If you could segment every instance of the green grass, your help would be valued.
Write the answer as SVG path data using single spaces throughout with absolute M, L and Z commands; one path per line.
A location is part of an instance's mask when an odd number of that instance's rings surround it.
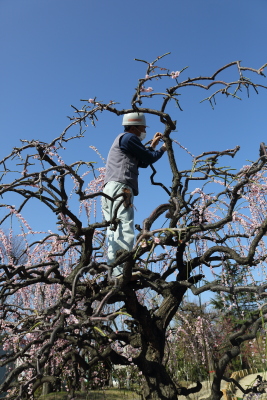
M 123 389 L 108 389 L 104 390 L 91 390 L 86 393 L 84 392 L 76 392 L 75 399 L 80 400 L 139 400 L 142 398 L 137 394 L 129 390 Z M 41 400 L 67 400 L 67 396 L 68 396 L 67 392 L 55 392 L 45 396 L 36 397 L 36 399 Z

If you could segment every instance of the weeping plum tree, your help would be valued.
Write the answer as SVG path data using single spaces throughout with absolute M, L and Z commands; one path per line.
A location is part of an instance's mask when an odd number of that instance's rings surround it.
M 163 55 L 150 63 L 140 59 L 146 68 L 145 77 L 140 79 L 133 95 L 130 109 L 119 109 L 114 101 L 103 103 L 94 98 L 83 100 L 80 108 L 74 107 L 75 113 L 64 132 L 49 143 L 33 140 L 25 140 L 1 161 L 1 246 L 2 258 L 0 282 L 2 344 L 5 351 L 0 363 L 9 370 L 0 388 L 11 399 L 29 399 L 44 382 L 55 387 L 61 379 L 67 381 L 71 399 L 82 381 L 86 379 L 97 363 L 103 362 L 110 366 L 118 364 L 135 366 L 143 380 L 143 395 L 145 399 L 172 399 L 201 390 L 199 381 L 189 390 L 173 380 L 166 364 L 165 349 L 170 326 L 188 290 L 195 296 L 205 292 L 237 295 L 245 293 L 253 293 L 257 306 L 240 320 L 229 335 L 227 352 L 222 352 L 214 362 L 214 375 L 210 399 L 221 398 L 220 385 L 229 362 L 239 354 L 241 343 L 253 339 L 266 320 L 266 279 L 259 283 L 253 278 L 258 270 L 265 278 L 266 254 L 265 236 L 267 232 L 266 203 L 266 148 L 262 143 L 260 158 L 236 172 L 224 166 L 223 159 L 235 156 L 239 148 L 205 152 L 192 158 L 192 168 L 183 170 L 176 162 L 176 144 L 171 135 L 176 128 L 177 115 L 168 115 L 168 105 L 173 102 L 180 108 L 179 96 L 181 88 L 190 86 L 209 91 L 208 100 L 212 105 L 218 92 L 235 98 L 242 92 L 267 87 L 244 76 L 244 72 L 262 78 L 266 64 L 258 69 L 242 67 L 239 62 L 233 62 L 217 70 L 213 75 L 183 79 L 184 70 L 172 72 L 161 66 Z M 130 251 L 119 252 L 113 265 L 107 267 L 105 255 L 105 230 L 108 225 L 117 230 L 118 222 L 116 211 L 110 221 L 103 221 L 98 215 L 92 224 L 90 217 L 98 200 L 108 196 L 102 193 L 104 168 L 87 161 L 64 162 L 64 147 L 81 145 L 84 127 L 89 122 L 94 124 L 107 113 L 122 115 L 133 110 L 156 116 L 162 124 L 167 149 L 169 174 L 163 182 L 156 182 L 156 169 L 151 176 L 151 183 L 159 186 L 169 200 L 159 205 L 137 227 L 138 232 L 134 248 Z M 15 263 L 10 243 L 18 231 L 24 243 L 24 253 Z M 28 208 L 39 209 L 38 232 L 23 215 Z M 113 282 L 110 272 L 114 266 L 124 264 L 123 280 Z M 230 82 L 223 81 L 220 74 L 234 68 L 237 74 Z M 156 92 L 149 86 L 150 82 L 158 84 L 164 80 L 168 88 L 163 92 Z M 242 276 L 242 283 L 231 282 L 231 270 Z M 51 230 L 45 231 L 42 223 L 44 217 L 50 219 Z M 132 271 L 140 271 L 140 279 L 134 282 L 130 280 Z M 161 100 L 161 106 L 156 108 L 143 107 L 153 103 L 154 99 Z M 120 193 L 121 205 L 125 200 L 125 193 Z M 163 216 L 168 220 L 163 228 L 161 223 Z M 7 238 L 6 226 L 12 227 Z

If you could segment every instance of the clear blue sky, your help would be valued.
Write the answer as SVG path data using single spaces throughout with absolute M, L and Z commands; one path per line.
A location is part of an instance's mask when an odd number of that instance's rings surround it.
M 242 65 L 257 68 L 267 62 L 266 26 L 267 0 L 180 0 L 150 1 L 104 0 L 100 1 L 84 0 L 0 0 L 0 52 L 1 56 L 0 71 L 0 128 L 2 140 L 0 158 L 9 153 L 12 147 L 19 145 L 19 139 L 37 139 L 48 142 L 60 133 L 68 123 L 66 115 L 74 115 L 70 105 L 80 106 L 80 99 L 95 97 L 106 102 L 112 99 L 121 103 L 119 107 L 128 108 L 138 79 L 145 74 L 144 64 L 134 61 L 134 57 L 153 61 L 159 55 L 172 52 L 159 64 L 175 71 L 190 66 L 184 76 L 210 75 L 218 68 L 234 60 L 242 60 Z M 221 150 L 241 145 L 241 150 L 235 165 L 242 166 L 246 159 L 257 159 L 260 141 L 266 141 L 267 91 L 261 90 L 257 97 L 253 92 L 248 100 L 244 94 L 242 101 L 218 97 L 216 109 L 212 110 L 208 103 L 199 103 L 208 93 L 198 89 L 191 90 L 183 89 L 180 100 L 184 112 L 172 108 L 172 117 L 178 121 L 178 132 L 173 135 L 195 155 L 211 150 Z M 84 140 L 73 143 L 71 155 L 72 159 L 96 160 L 94 153 L 87 147 L 94 144 L 105 157 L 114 138 L 121 130 L 121 118 L 103 113 L 96 128 L 89 127 Z M 167 201 L 160 187 L 149 189 L 149 171 L 143 171 L 140 181 L 141 193 L 136 200 L 136 206 L 139 212 L 138 222 L 161 201 Z M 166 159 L 162 158 L 156 165 L 161 172 L 159 176 L 169 185 Z M 162 129 L 158 120 L 152 116 L 148 123 L 150 127 L 148 137 Z M 178 165 L 182 169 L 189 157 L 177 147 Z M 267 79 L 255 76 L 255 80 L 267 85 Z M 234 70 L 231 80 L 237 78 Z

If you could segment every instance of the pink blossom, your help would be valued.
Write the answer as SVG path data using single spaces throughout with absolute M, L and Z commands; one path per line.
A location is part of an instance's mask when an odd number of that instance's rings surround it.
M 87 101 L 90 103 L 94 103 L 94 99 L 91 98 Z
M 150 77 L 151 76 L 147 75 L 146 74 L 145 79 L 149 79 Z
M 31 340 L 33 336 L 33 334 L 29 333 L 28 333 L 24 336 L 29 340 Z
M 11 342 L 7 341 L 3 344 L 3 350 L 6 351 L 10 348 L 10 343 Z
M 200 188 L 198 188 L 194 189 L 191 193 L 191 195 L 193 195 L 197 193 L 202 193 L 202 192 Z
M 160 243 L 160 239 L 156 237 L 154 239 L 154 243 L 158 243 L 156 244 Z
M 177 78 L 180 74 L 180 71 L 175 71 L 177 72 L 172 71 L 171 74 L 171 78 L 173 79 Z
M 140 91 L 145 92 L 149 92 L 153 91 L 153 88 L 151 87 L 145 88 L 143 85 L 140 90 Z

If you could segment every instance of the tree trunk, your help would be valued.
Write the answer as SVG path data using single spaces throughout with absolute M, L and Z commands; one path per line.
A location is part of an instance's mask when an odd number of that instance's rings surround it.
M 173 382 L 169 379 L 166 382 L 164 378 L 160 373 L 155 376 L 156 377 L 147 376 L 145 377 L 146 381 L 143 394 L 145 400 L 177 400 L 178 393 L 176 388 Z
M 160 352 L 152 346 L 150 344 L 147 349 L 145 361 L 143 365 L 143 373 L 145 381 L 144 387 L 143 394 L 145 400 L 177 400 L 178 391 L 174 383 L 167 372 L 165 368 L 162 364 L 162 358 Z
M 150 345 L 147 349 L 145 362 L 143 358 L 143 361 L 142 369 L 145 381 L 143 391 L 143 398 L 146 400 L 177 400 L 178 396 L 182 395 L 187 396 L 193 393 L 197 393 L 201 390 L 202 386 L 200 382 L 196 382 L 195 386 L 188 389 L 184 387 L 177 387 L 171 378 L 162 362 L 161 353 L 154 348 Z M 142 366 L 139 364 L 140 368 Z

